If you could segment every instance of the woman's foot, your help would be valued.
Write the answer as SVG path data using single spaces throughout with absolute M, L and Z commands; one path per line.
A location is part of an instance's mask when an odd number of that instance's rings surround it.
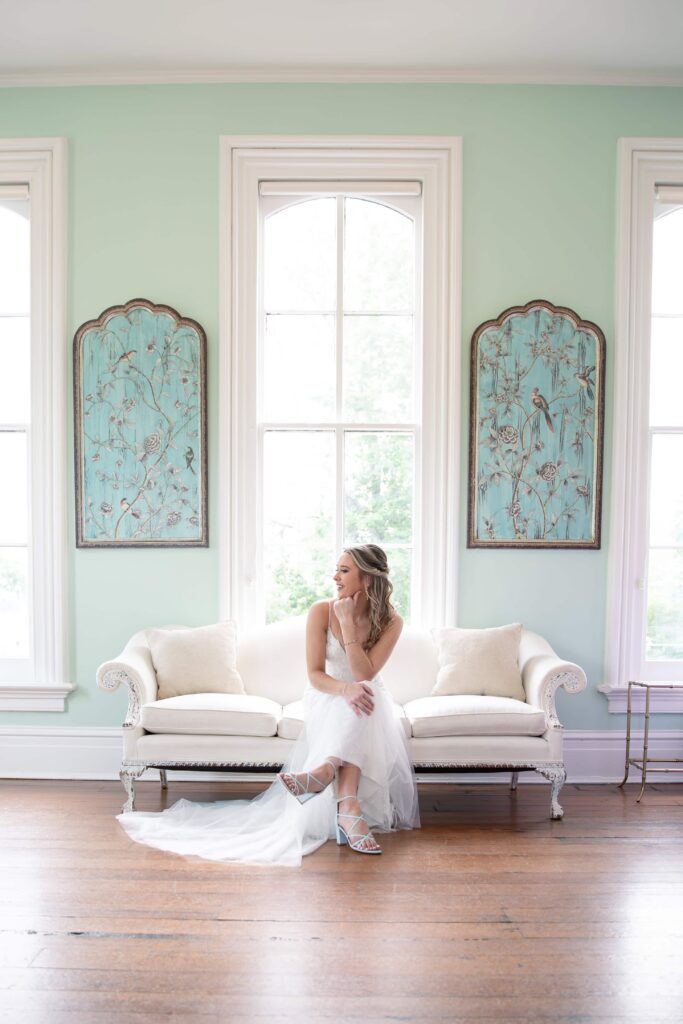
M 337 824 L 343 829 L 347 841 L 352 848 L 360 852 L 373 853 L 381 853 L 381 848 L 375 839 L 366 822 L 362 817 L 360 805 L 356 795 L 346 797 L 339 797 L 337 801 Z M 343 811 L 339 808 L 343 803 Z
M 337 770 L 337 763 L 331 760 L 327 760 L 311 772 L 291 773 L 285 772 L 279 773 L 278 777 L 292 795 L 302 802 L 323 791 L 335 778 Z

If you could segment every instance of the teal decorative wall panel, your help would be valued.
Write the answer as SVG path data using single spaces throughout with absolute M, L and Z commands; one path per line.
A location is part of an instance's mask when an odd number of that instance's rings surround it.
M 208 542 L 207 520 L 206 399 L 206 335 L 198 323 L 182 317 L 170 307 L 138 299 L 105 310 L 98 319 L 82 324 L 74 338 L 74 368 L 77 546 L 206 546 Z
M 604 381 L 604 334 L 595 324 L 582 320 L 571 310 L 538 299 L 522 307 L 513 307 L 477 328 L 472 340 L 471 377 L 469 546 L 548 547 L 600 547 L 600 539 Z

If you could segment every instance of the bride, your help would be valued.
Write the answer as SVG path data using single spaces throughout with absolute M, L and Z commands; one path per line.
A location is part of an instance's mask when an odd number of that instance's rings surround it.
M 309 610 L 306 633 L 306 651 L 309 685 L 304 694 L 304 725 L 285 765 L 270 787 L 252 800 L 231 800 L 206 803 L 182 799 L 162 812 L 125 812 L 117 818 L 132 839 L 171 852 L 214 860 L 295 866 L 330 838 L 361 854 L 379 854 L 382 850 L 373 833 L 420 827 L 416 787 L 405 734 L 392 700 L 379 675 L 398 641 L 403 623 L 390 602 L 392 591 L 385 552 L 375 544 L 346 548 L 339 558 L 334 577 L 338 599 L 318 601 Z

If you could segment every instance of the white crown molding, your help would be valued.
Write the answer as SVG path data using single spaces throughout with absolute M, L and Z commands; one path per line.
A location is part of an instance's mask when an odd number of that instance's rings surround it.
M 122 729 L 118 727 L 17 727 L 1 726 L 0 731 L 0 778 L 118 780 L 122 755 Z M 563 737 L 564 758 L 570 784 L 614 784 L 623 778 L 625 754 L 625 737 L 622 730 L 565 730 Z M 683 730 L 651 730 L 649 736 L 649 756 L 668 759 L 680 757 L 683 740 Z M 238 773 L 169 771 L 168 776 L 171 793 L 174 781 L 271 781 L 275 775 Z M 457 775 L 417 774 L 417 782 L 486 783 L 510 781 L 508 772 Z M 634 758 L 641 756 L 642 732 L 631 732 L 631 753 Z M 520 782 L 547 784 L 533 772 L 521 772 Z M 680 781 L 681 775 L 650 776 L 659 783 Z M 157 769 L 147 769 L 141 780 L 158 780 Z M 629 782 L 640 782 L 639 771 L 631 769 Z M 121 801 L 126 796 L 121 788 Z
M 619 71 L 571 70 L 560 72 L 555 69 L 532 71 L 522 68 L 497 69 L 493 68 L 417 67 L 362 67 L 302 65 L 261 67 L 255 66 L 179 70 L 175 68 L 161 68 L 145 71 L 129 69 L 66 71 L 19 71 L 0 74 L 0 88 L 104 86 L 130 85 L 252 83 L 405 84 L 411 83 L 448 84 L 617 86 L 622 87 L 683 87 L 683 71 L 676 69 L 661 71 Z

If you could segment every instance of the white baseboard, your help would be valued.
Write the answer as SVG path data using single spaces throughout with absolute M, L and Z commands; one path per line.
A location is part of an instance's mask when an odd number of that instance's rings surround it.
M 120 727 L 0 727 L 0 778 L 117 780 L 122 750 L 122 731 Z M 566 730 L 564 736 L 564 757 L 570 783 L 614 783 L 622 780 L 625 757 L 625 740 L 622 732 Z M 649 757 L 683 758 L 683 730 L 651 730 L 649 738 Z M 169 772 L 169 779 L 193 781 L 208 780 L 253 781 L 254 776 L 244 773 L 185 772 Z M 493 782 L 509 778 L 509 773 L 473 773 L 461 775 L 463 782 Z M 630 757 L 639 758 L 642 750 L 642 732 L 632 734 Z M 418 781 L 445 782 L 454 779 L 449 775 L 418 773 Z M 683 774 L 663 774 L 650 775 L 651 781 L 666 782 L 683 781 Z M 544 779 L 534 772 L 522 772 L 518 781 L 546 783 Z M 159 779 L 157 770 L 149 769 L 142 779 Z M 631 767 L 630 781 L 639 780 L 639 772 Z M 268 780 L 274 777 L 269 773 L 258 777 Z

